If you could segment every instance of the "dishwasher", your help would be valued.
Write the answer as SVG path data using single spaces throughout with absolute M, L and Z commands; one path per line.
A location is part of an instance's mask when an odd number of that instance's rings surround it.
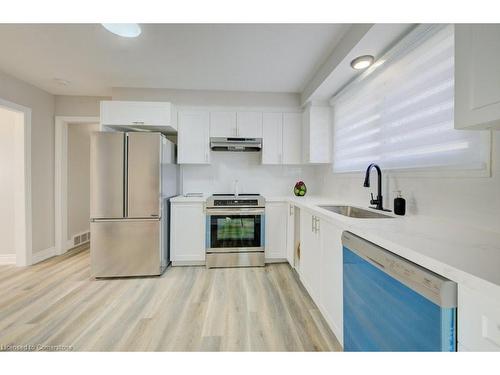
M 457 284 L 387 250 L 347 231 L 342 233 L 343 257 L 343 289 L 344 351 L 456 351 Z

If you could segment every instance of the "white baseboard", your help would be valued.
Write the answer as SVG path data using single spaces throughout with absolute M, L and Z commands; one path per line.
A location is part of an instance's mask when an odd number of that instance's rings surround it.
M 287 259 L 283 258 L 265 258 L 265 262 L 266 264 L 271 263 L 288 263 Z
M 65 252 L 74 247 L 73 242 L 72 240 L 67 240 L 67 241 L 63 250 L 63 252 Z
M 16 264 L 16 255 L 14 254 L 0 254 L 0 265 L 7 265 Z
M 40 262 L 53 256 L 58 255 L 55 247 L 52 247 L 33 253 L 32 258 L 32 264 L 35 264 Z
M 182 266 L 205 266 L 205 261 L 200 261 L 187 260 L 183 261 L 172 261 L 171 264 L 173 267 Z

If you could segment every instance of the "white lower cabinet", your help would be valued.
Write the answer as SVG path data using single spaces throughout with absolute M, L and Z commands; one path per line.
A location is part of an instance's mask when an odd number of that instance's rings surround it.
M 500 300 L 498 295 L 493 295 L 489 296 L 459 284 L 458 289 L 458 304 L 457 319 L 458 323 L 457 330 L 459 351 L 500 351 Z
M 288 202 L 267 202 L 265 210 L 265 258 L 270 261 L 277 260 L 281 261 L 287 259 L 287 234 L 288 212 Z
M 171 210 L 170 227 L 171 231 L 170 244 L 170 259 L 173 265 L 205 264 L 205 235 L 206 229 L 204 206 L 203 202 L 175 202 L 171 204 Z
M 295 268 L 295 211 L 295 207 L 293 204 L 289 203 L 287 207 L 288 212 L 287 219 L 287 232 L 286 253 L 286 257 L 288 262 L 292 268 Z
M 321 221 L 321 238 L 322 256 L 320 272 L 320 308 L 324 316 L 342 346 L 343 344 L 343 249 L 341 239 L 343 229 L 329 222 Z
M 300 277 L 303 284 L 315 302 L 318 303 L 320 298 L 320 271 L 321 253 L 320 228 L 321 224 L 316 216 L 305 210 L 301 210 L 300 221 Z
M 300 277 L 303 284 L 322 313 L 327 322 L 341 344 L 343 344 L 343 305 L 342 282 L 342 250 L 341 237 L 343 229 L 304 210 L 300 211 Z

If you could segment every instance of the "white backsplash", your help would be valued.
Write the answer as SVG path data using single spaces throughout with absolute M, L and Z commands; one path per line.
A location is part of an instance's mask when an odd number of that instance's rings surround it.
M 384 206 L 392 209 L 395 190 L 401 190 L 406 201 L 408 215 L 423 215 L 441 218 L 500 232 L 500 154 L 497 149 L 500 144 L 500 132 L 493 132 L 492 177 L 426 177 L 404 176 L 391 176 L 387 171 L 383 171 L 383 186 Z M 322 187 L 320 194 L 333 199 L 364 206 L 369 206 L 370 192 L 376 193 L 376 171 L 372 170 L 371 181 L 373 185 L 369 189 L 363 187 L 364 172 L 357 175 L 333 175 L 331 165 L 322 166 L 318 174 Z
M 372 188 L 363 188 L 364 173 L 353 175 L 333 175 L 331 165 L 315 166 L 297 166 L 261 165 L 261 153 L 211 152 L 211 165 L 182 165 L 183 192 L 224 193 L 233 193 L 235 179 L 239 180 L 239 193 L 258 193 L 270 196 L 290 195 L 296 181 L 302 180 L 306 183 L 309 195 L 319 195 L 337 201 L 364 206 L 369 206 L 370 192 L 376 193 L 376 171 L 372 171 Z M 401 190 L 406 201 L 408 215 L 422 215 L 451 220 L 499 232 L 500 228 L 500 154 L 497 149 L 500 144 L 500 132 L 493 132 L 492 177 L 432 177 L 392 176 L 383 170 L 383 186 L 384 206 L 392 209 L 394 190 Z
M 239 193 L 259 193 L 263 195 L 274 196 L 291 195 L 296 182 L 300 180 L 304 181 L 308 189 L 308 194 L 318 194 L 320 189 L 317 183 L 317 172 L 320 167 L 310 166 L 295 166 L 261 165 L 261 153 L 245 152 L 211 152 L 211 165 L 181 165 L 183 193 L 193 192 L 216 193 L 232 193 L 234 189 L 234 180 L 239 180 Z

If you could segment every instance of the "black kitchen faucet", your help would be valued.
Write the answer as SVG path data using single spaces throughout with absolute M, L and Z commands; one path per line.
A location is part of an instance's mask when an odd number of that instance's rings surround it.
M 374 209 L 388 211 L 383 208 L 382 185 L 382 173 L 380 168 L 377 164 L 373 163 L 368 166 L 366 171 L 365 178 L 363 186 L 366 187 L 370 187 L 370 172 L 372 168 L 376 168 L 378 176 L 377 181 L 378 182 L 377 197 L 375 200 L 373 196 L 373 193 L 371 193 L 371 197 L 370 204 L 375 205 Z

